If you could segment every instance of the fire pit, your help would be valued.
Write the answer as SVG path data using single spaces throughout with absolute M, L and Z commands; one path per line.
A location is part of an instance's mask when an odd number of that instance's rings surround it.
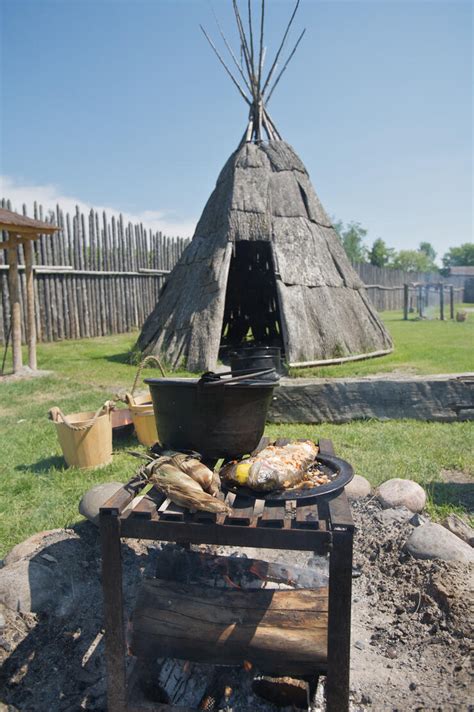
M 141 708 L 134 700 L 136 691 L 126 675 L 126 645 L 123 616 L 120 538 L 125 537 L 176 542 L 188 546 L 192 544 L 227 545 L 287 550 L 311 551 L 324 556 L 329 554 L 329 585 L 302 591 L 234 590 L 218 592 L 162 579 L 147 581 L 138 599 L 131 642 L 133 654 L 138 656 L 140 664 L 147 656 L 192 659 L 197 647 L 202 662 L 234 665 L 249 661 L 264 672 L 314 678 L 319 673 L 327 675 L 327 708 L 329 712 L 339 712 L 348 708 L 350 626 L 353 524 L 348 501 L 343 489 L 323 495 L 316 500 L 267 501 L 228 492 L 225 500 L 232 508 L 231 514 L 194 513 L 172 504 L 153 490 L 137 502 L 134 498 L 142 484 L 136 479 L 124 486 L 102 507 L 100 517 L 102 551 L 109 711 L 120 712 Z M 174 622 L 169 629 L 184 630 L 178 618 L 184 614 L 183 607 L 194 606 L 203 635 L 208 635 L 213 625 L 223 628 L 211 644 L 195 645 L 192 632 L 165 636 L 163 627 L 170 615 Z M 288 627 L 287 644 L 279 651 L 271 636 L 277 617 L 281 628 Z M 218 623 L 199 614 L 211 601 L 222 614 Z M 290 644 L 291 620 L 297 616 L 302 645 Z M 322 457 L 334 456 L 331 441 L 319 440 Z M 239 617 L 231 618 L 234 605 L 247 610 Z M 172 711 L 172 706 L 159 703 L 155 709 Z M 147 610 L 156 613 L 154 623 L 150 622 Z M 179 597 L 182 605 L 175 605 Z M 268 439 L 258 446 L 267 445 Z

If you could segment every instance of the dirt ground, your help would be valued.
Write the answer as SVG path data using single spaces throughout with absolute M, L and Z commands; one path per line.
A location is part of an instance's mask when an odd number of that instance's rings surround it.
M 409 523 L 384 523 L 378 502 L 369 499 L 355 502 L 353 511 L 357 526 L 354 561 L 351 666 L 351 710 L 395 711 L 399 712 L 473 710 L 470 659 L 472 588 L 472 572 L 464 565 L 432 561 L 416 561 L 403 552 L 403 545 L 412 527 Z M 27 712 L 74 712 L 106 709 L 99 542 L 98 530 L 87 521 L 72 529 L 45 540 L 45 547 L 34 553 L 31 559 L 51 568 L 58 583 L 49 614 L 21 614 L 2 608 L 5 624 L 0 643 L 0 710 Z M 127 540 L 123 547 L 125 599 L 127 610 L 131 610 L 140 578 L 153 573 L 158 553 L 157 545 Z M 241 669 L 221 669 L 222 675 L 233 694 L 218 707 L 227 711 L 254 710 L 273 712 L 277 708 L 256 697 L 251 690 L 251 674 Z M 271 559 L 291 561 L 310 566 L 321 563 L 303 553 L 275 552 Z M 311 711 L 324 712 L 324 678 L 321 678 Z

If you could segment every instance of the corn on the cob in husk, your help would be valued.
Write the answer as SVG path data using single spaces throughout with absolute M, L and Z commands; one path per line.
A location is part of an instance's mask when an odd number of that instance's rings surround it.
M 231 483 L 245 486 L 257 491 L 268 491 L 284 489 L 295 485 L 303 479 L 307 469 L 313 462 L 318 452 L 318 447 L 312 441 L 300 441 L 281 446 L 269 445 L 259 453 L 238 463 L 227 465 L 221 472 L 223 478 Z
M 209 492 L 213 482 L 213 472 L 201 462 L 197 459 L 182 453 L 177 453 L 170 458 L 170 463 L 179 469 L 190 477 L 200 485 L 204 491 Z
M 215 471 L 211 474 L 213 475 L 211 484 L 208 489 L 207 491 L 214 497 L 218 496 L 217 495 L 221 490 L 221 481 L 220 476 L 218 472 Z
M 217 513 L 222 512 L 228 513 L 231 511 L 228 505 L 205 492 L 199 484 L 189 476 L 168 462 L 162 462 L 157 465 L 155 463 L 151 463 L 144 468 L 148 479 L 157 489 L 165 494 L 170 500 L 176 504 L 190 509 L 206 511 Z M 159 460 L 163 460 L 167 458 L 159 458 Z

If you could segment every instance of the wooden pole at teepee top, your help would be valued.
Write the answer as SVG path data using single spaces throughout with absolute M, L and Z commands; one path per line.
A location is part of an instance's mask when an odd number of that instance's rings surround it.
M 271 81 L 273 74 L 276 69 L 281 52 L 283 49 L 287 36 L 292 24 L 300 3 L 300 0 L 296 0 L 296 4 L 287 26 L 280 45 L 276 54 L 272 65 L 268 74 L 267 78 L 261 91 L 262 96 L 265 95 L 266 90 Z
M 225 62 L 207 33 L 204 28 L 200 25 L 201 30 L 224 68 L 234 84 L 238 90 L 242 97 L 249 106 L 251 106 L 251 102 L 246 96 L 244 91 L 238 82 L 235 78 Z
M 270 90 L 268 95 L 266 101 L 269 102 L 272 95 L 282 76 L 286 70 L 298 47 L 307 29 L 304 29 L 300 35 L 294 47 L 284 65 L 282 69 L 278 75 L 273 85 Z
M 27 240 L 24 245 L 25 269 L 27 308 L 27 333 L 28 355 L 28 365 L 32 370 L 36 370 L 37 366 L 36 345 L 35 303 L 34 289 L 33 260 L 33 244 L 32 240 Z
M 252 91 L 248 81 L 228 41 L 215 14 L 214 9 L 213 11 L 214 17 L 220 34 L 228 51 L 232 58 L 235 65 L 241 76 L 243 80 L 245 85 L 250 93 L 252 93 Z
M 18 265 L 17 244 L 15 238 L 9 235 L 8 260 L 9 266 L 8 279 L 11 321 L 11 330 L 13 361 L 13 373 L 17 373 L 21 370 L 23 365 L 21 343 L 21 318 L 20 299 L 19 280 Z
M 243 143 L 252 141 L 259 142 L 263 139 L 263 129 L 270 141 L 281 140 L 281 137 L 266 109 L 264 102 L 269 100 L 295 53 L 304 35 L 306 30 L 302 31 L 272 86 L 273 76 L 277 69 L 280 57 L 283 50 L 301 0 L 296 0 L 295 5 L 270 69 L 264 82 L 262 77 L 265 49 L 263 42 L 264 34 L 265 0 L 261 0 L 260 31 L 258 39 L 255 43 L 251 0 L 247 1 L 248 11 L 248 37 L 244 25 L 237 0 L 232 0 L 232 4 L 239 38 L 241 59 L 240 64 L 225 35 L 214 11 L 213 12 L 217 27 L 222 39 L 243 82 L 243 87 L 224 60 L 216 46 L 201 24 L 200 27 L 212 49 L 239 92 L 251 109 L 252 131 L 249 137 L 245 134 L 239 145 L 239 149 Z M 246 97 L 245 88 L 249 92 L 251 98 Z

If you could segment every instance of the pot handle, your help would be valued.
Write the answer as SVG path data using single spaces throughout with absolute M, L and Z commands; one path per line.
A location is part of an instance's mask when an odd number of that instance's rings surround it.
M 275 372 L 275 368 L 265 369 L 266 370 L 257 371 L 247 370 L 237 372 L 243 375 L 234 376 L 225 380 L 221 380 L 221 376 L 231 375 L 231 371 L 221 373 L 207 372 L 202 375 L 198 382 L 198 387 L 203 387 L 220 385 L 220 386 L 229 384 L 247 379 L 250 377 L 253 378 L 263 376 Z

